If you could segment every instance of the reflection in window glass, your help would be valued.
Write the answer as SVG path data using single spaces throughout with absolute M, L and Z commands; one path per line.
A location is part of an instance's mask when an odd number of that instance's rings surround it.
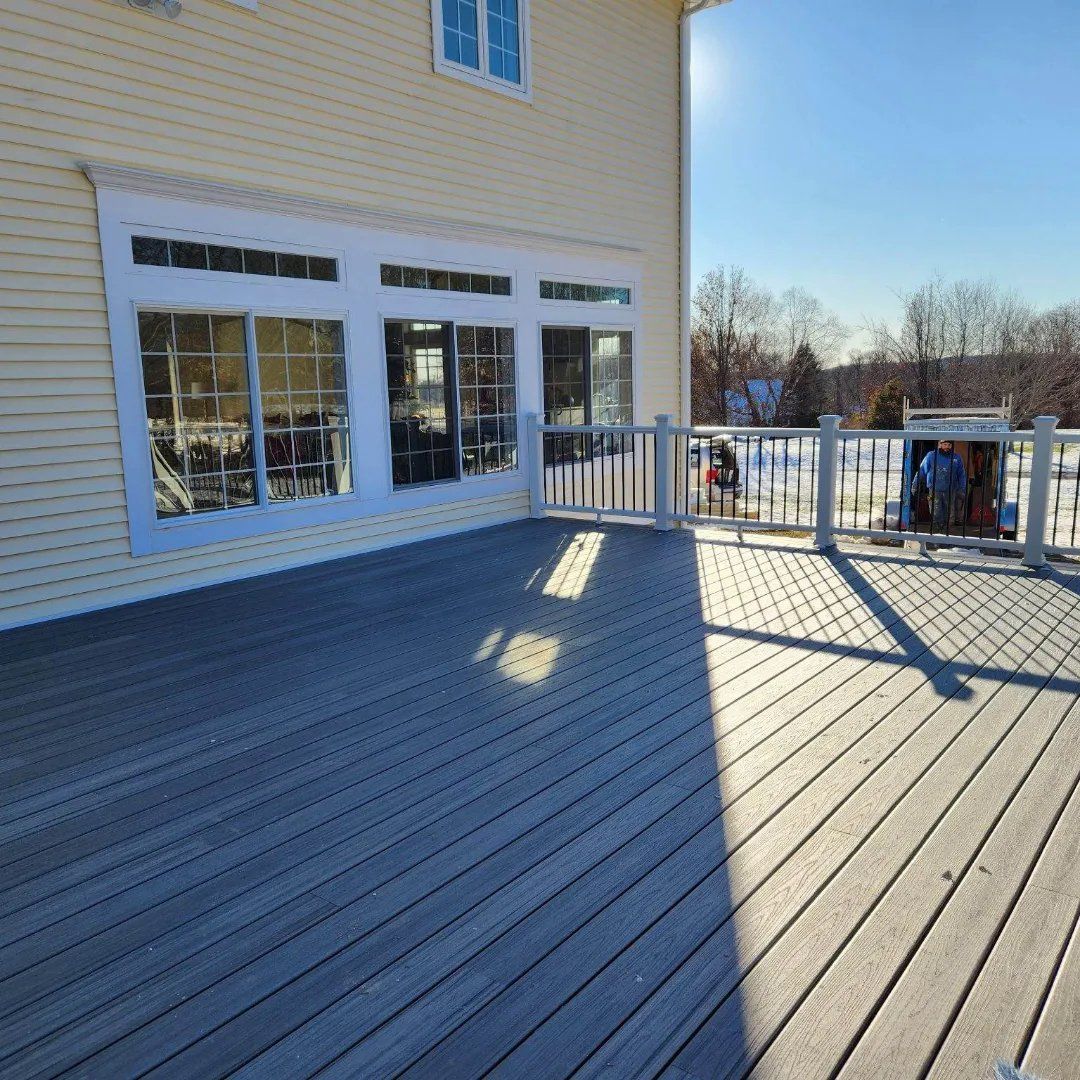
M 266 466 L 267 497 L 272 503 L 343 494 L 351 491 L 349 419 L 346 386 L 343 324 L 339 321 L 295 318 L 255 317 L 255 328 Z
M 254 505 L 257 500 L 244 316 L 142 311 L 138 318 L 147 421 L 157 517 L 163 519 Z
M 336 282 L 338 278 L 337 260 L 333 258 L 258 249 L 242 249 L 237 247 L 133 235 L 131 241 L 133 262 L 137 265 L 149 265 L 182 269 L 191 269 Z
M 446 59 L 475 70 L 479 70 L 479 47 L 477 5 L 476 0 L 442 0 L 444 44 L 444 52 Z
M 518 0 L 487 0 L 488 53 L 490 74 L 513 83 L 520 83 L 520 41 Z
M 545 424 L 582 426 L 590 423 L 586 379 L 589 352 L 588 341 L 588 330 L 581 328 L 546 328 L 542 330 Z
M 630 331 L 607 330 L 593 330 L 591 338 L 592 392 L 592 423 L 606 425 L 627 425 L 633 423 L 632 368 L 632 335 Z
M 462 467 L 464 475 L 477 475 L 514 470 L 517 466 L 517 446 L 514 330 L 510 328 L 458 325 L 456 330 L 462 457 Z
M 453 402 L 452 324 L 447 322 L 419 322 L 387 321 L 385 329 L 393 483 L 397 487 L 457 478 Z

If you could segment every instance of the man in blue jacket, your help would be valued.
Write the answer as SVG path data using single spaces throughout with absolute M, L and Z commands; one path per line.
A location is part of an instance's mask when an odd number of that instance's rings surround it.
M 922 462 L 912 486 L 912 494 L 917 497 L 920 487 L 927 491 L 932 509 L 932 529 L 947 532 L 953 515 L 953 509 L 958 499 L 966 494 L 967 477 L 962 458 L 954 452 L 954 443 L 948 439 L 939 441 L 937 449 L 927 453 Z

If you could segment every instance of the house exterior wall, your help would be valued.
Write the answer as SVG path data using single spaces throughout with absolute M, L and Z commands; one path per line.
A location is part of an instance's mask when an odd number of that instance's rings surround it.
M 431 0 L 261 0 L 254 11 L 231 0 L 186 0 L 176 21 L 134 10 L 121 0 L 0 0 L 0 626 L 12 625 L 520 517 L 527 509 L 527 480 L 484 493 L 459 486 L 432 505 L 383 507 L 340 520 L 134 556 L 121 450 L 115 364 L 131 360 L 111 343 L 96 192 L 80 165 L 92 161 L 394 214 L 407 234 L 411 217 L 485 229 L 482 240 L 513 248 L 558 250 L 560 241 L 623 254 L 641 268 L 636 335 L 638 416 L 677 410 L 679 333 L 679 0 L 531 0 L 531 101 L 516 100 L 433 72 Z

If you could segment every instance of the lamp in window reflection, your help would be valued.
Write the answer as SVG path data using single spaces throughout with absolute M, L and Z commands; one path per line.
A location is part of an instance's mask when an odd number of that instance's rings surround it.
M 147 11 L 160 10 L 170 19 L 175 19 L 182 13 L 182 5 L 180 0 L 128 0 L 128 4 L 134 8 Z

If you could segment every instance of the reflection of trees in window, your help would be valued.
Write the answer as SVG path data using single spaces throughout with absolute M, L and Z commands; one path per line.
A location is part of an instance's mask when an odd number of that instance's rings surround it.
M 257 500 L 244 316 L 143 311 L 138 316 L 145 401 L 157 517 L 166 518 L 253 505 Z
M 462 466 L 465 476 L 513 470 L 517 467 L 517 439 L 514 332 L 511 328 L 458 325 L 456 335 L 461 424 Z
M 339 321 L 268 317 L 255 317 L 255 327 L 266 462 L 267 496 L 274 502 L 341 494 L 351 490 L 349 421 L 346 388 L 343 327 Z
M 388 321 L 385 326 L 393 482 L 399 486 L 457 478 L 454 452 L 452 324 Z

